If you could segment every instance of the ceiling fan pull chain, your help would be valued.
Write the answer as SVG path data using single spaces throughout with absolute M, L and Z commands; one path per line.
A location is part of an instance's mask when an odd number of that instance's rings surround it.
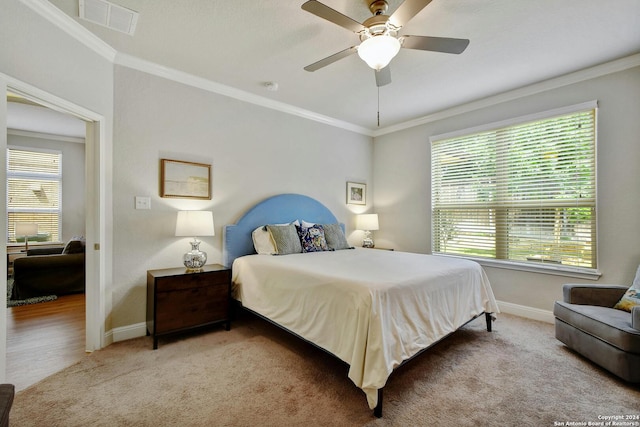
M 381 88 L 377 87 L 377 127 L 380 127 L 380 89 Z

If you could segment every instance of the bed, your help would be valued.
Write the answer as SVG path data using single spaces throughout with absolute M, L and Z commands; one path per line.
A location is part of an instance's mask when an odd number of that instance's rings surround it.
M 243 308 L 268 320 L 339 358 L 349 365 L 349 378 L 364 392 L 369 406 L 377 417 L 382 416 L 382 389 L 394 369 L 416 356 L 472 320 L 484 314 L 487 322 L 487 330 L 491 332 L 491 319 L 499 312 L 490 284 L 482 268 L 475 262 L 456 258 L 361 248 L 331 250 L 283 255 L 258 255 L 255 251 L 251 232 L 269 224 L 289 224 L 294 221 L 316 224 L 339 224 L 338 220 L 323 204 L 307 196 L 295 194 L 283 194 L 266 199 L 248 210 L 235 224 L 224 226 L 223 256 L 225 265 L 232 267 L 233 296 Z M 343 233 L 345 224 L 340 224 Z

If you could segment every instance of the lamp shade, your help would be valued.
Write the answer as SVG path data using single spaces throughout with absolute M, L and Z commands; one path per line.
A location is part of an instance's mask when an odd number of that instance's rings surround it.
M 36 236 L 38 233 L 38 224 L 34 223 L 16 222 L 14 230 L 16 236 Z
M 213 213 L 210 211 L 179 211 L 177 216 L 175 236 L 188 236 L 192 237 L 199 236 L 215 236 Z
M 356 217 L 356 229 L 361 230 L 373 231 L 374 230 L 379 230 L 378 215 L 376 214 L 361 214 Z
M 358 54 L 362 60 L 366 62 L 368 66 L 378 71 L 387 66 L 392 59 L 396 56 L 400 49 L 400 43 L 397 38 L 387 35 L 377 35 L 369 38 L 363 41 L 358 48 Z

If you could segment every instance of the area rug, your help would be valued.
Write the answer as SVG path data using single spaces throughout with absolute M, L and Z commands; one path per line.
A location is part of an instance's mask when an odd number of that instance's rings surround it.
M 347 378 L 347 367 L 337 359 L 259 319 L 245 314 L 233 322 L 230 332 L 217 328 L 161 339 L 158 350 L 152 350 L 152 337 L 142 337 L 116 343 L 86 356 L 82 361 L 16 394 L 9 425 L 18 426 L 147 426 L 151 427 L 170 426 L 418 426 L 538 426 L 585 425 L 613 419 L 603 417 L 640 415 L 640 389 L 618 379 L 568 349 L 554 337 L 553 325 L 501 313 L 491 333 L 485 331 L 484 319 L 477 319 L 393 374 L 386 385 L 383 419 L 374 418 L 363 393 Z
M 54 295 L 42 296 L 19 300 L 15 300 L 11 299 L 12 292 L 14 281 L 12 278 L 7 278 L 7 307 L 13 307 L 33 304 L 52 301 L 56 300 L 58 296 Z

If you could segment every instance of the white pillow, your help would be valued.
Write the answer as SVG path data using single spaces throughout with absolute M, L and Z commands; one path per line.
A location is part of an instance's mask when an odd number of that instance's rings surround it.
M 270 232 L 267 230 L 266 226 L 261 226 L 252 231 L 252 238 L 255 250 L 258 254 L 262 254 L 271 255 L 277 254 L 277 250 L 274 242 Z M 301 224 L 296 220 L 290 223 L 278 224 L 272 224 L 282 226 L 292 224 L 298 226 Z
M 252 238 L 255 250 L 259 254 L 272 255 L 276 253 L 276 248 L 270 233 L 265 226 L 261 226 L 252 231 Z
M 307 228 L 309 228 L 317 224 L 314 223 L 311 223 L 301 219 L 302 227 Z

